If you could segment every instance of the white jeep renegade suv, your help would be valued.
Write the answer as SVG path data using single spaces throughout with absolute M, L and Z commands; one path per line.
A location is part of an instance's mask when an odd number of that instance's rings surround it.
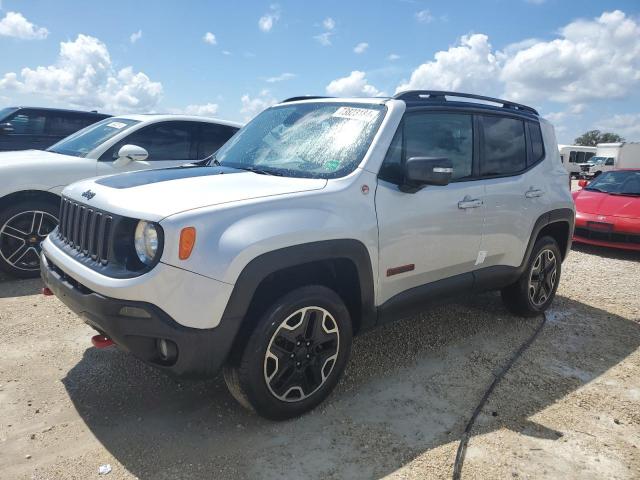
M 415 91 L 384 99 L 294 98 L 263 111 L 221 148 L 207 166 L 193 166 L 118 175 L 75 183 L 63 191 L 60 226 L 44 241 L 40 268 L 47 287 L 103 336 L 148 363 L 178 375 L 210 377 L 222 367 L 230 391 L 244 405 L 269 418 L 280 419 L 299 415 L 320 403 L 333 390 L 347 362 L 353 335 L 385 322 L 410 316 L 430 302 L 460 293 L 500 289 L 507 308 L 520 315 L 535 315 L 545 310 L 552 301 L 560 279 L 561 263 L 569 250 L 574 224 L 574 208 L 568 187 L 568 175 L 559 158 L 553 127 L 532 108 L 501 100 L 449 92 Z

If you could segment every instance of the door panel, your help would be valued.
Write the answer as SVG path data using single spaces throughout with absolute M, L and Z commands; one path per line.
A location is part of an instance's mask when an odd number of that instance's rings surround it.
M 485 208 L 483 204 L 470 208 L 460 208 L 458 202 L 477 200 L 483 202 L 484 186 L 477 182 L 457 182 L 443 187 L 429 186 L 413 194 L 400 192 L 396 185 L 380 180 L 376 193 L 376 207 L 379 225 L 380 303 L 407 289 L 474 270 L 480 248 Z M 415 266 L 413 271 L 387 277 L 387 270 L 411 264 Z

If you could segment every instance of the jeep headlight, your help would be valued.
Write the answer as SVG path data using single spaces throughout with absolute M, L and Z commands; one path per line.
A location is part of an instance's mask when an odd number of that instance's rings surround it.
M 140 261 L 146 265 L 152 264 L 158 253 L 159 240 L 158 227 L 153 223 L 142 220 L 138 222 L 135 231 L 134 240 L 135 250 Z

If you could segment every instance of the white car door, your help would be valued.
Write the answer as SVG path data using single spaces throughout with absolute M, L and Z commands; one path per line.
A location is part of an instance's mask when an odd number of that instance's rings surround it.
M 197 160 L 197 143 L 195 139 L 198 126 L 198 122 L 174 120 L 155 123 L 137 130 L 115 144 L 101 155 L 98 164 L 98 176 L 137 170 L 164 168 L 183 165 Z M 119 162 L 114 163 L 118 158 L 118 152 L 123 145 L 134 145 L 144 148 L 148 153 L 147 159 L 143 161 L 131 161 L 123 165 Z
M 474 137 L 473 132 L 473 118 L 471 114 L 427 111 L 406 113 L 381 168 L 376 193 L 376 207 L 379 229 L 380 294 L 378 300 L 380 304 L 406 290 L 451 277 L 471 286 L 472 276 L 463 275 L 476 268 L 483 227 L 484 209 L 484 187 L 481 182 L 473 180 Z M 402 181 L 402 167 L 404 160 L 413 156 L 446 157 L 453 163 L 453 182 L 445 186 L 426 186 L 414 193 L 405 193 L 397 187 Z

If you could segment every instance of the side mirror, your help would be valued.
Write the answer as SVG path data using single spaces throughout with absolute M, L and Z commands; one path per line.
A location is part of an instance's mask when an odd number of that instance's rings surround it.
M 426 185 L 444 186 L 450 183 L 453 171 L 453 167 L 452 163 L 449 159 L 440 157 L 411 157 L 406 160 L 404 167 L 404 183 L 400 187 L 401 191 L 408 193 L 413 193 L 419 190 Z
M 118 167 L 122 167 L 127 165 L 131 162 L 140 162 L 144 161 L 148 158 L 148 154 L 147 150 L 143 148 L 136 145 L 127 144 L 127 145 L 122 146 L 118 152 L 118 158 L 114 162 L 114 166 Z
M 0 126 L 0 134 L 10 134 L 14 132 L 14 127 L 9 123 L 1 123 Z
M 578 186 L 581 188 L 583 188 L 587 186 L 589 182 L 587 180 L 583 179 L 582 179 L 578 181 Z

